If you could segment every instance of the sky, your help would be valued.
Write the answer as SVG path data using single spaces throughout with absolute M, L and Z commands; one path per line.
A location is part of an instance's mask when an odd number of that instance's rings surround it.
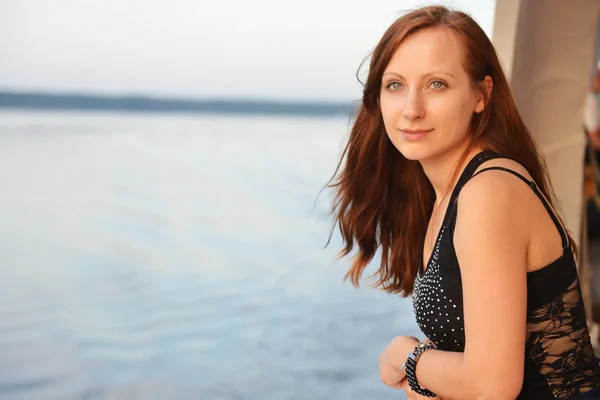
M 363 59 L 367 57 L 389 25 L 405 11 L 431 2 L 410 0 L 305 0 L 301 1 L 279 0 L 94 0 L 1 0 L 0 5 L 0 90 L 114 94 L 134 94 L 169 97 L 199 98 L 348 101 L 360 99 L 362 89 L 356 78 L 356 72 Z M 436 2 L 465 11 L 472 15 L 491 38 L 496 0 L 455 0 Z

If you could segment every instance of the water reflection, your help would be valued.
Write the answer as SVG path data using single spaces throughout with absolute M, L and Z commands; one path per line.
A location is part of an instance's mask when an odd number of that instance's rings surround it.
M 0 230 L 0 398 L 20 399 L 67 398 L 104 399 L 369 399 L 402 398 L 401 394 L 381 385 L 377 373 L 377 355 L 396 333 L 417 334 L 409 302 L 369 289 L 356 290 L 342 279 L 348 262 L 334 262 L 338 237 L 331 248 L 323 250 L 329 228 L 327 194 L 313 207 L 315 197 L 332 172 L 347 129 L 347 120 L 191 116 L 5 112 L 0 114 L 0 211 L 2 222 Z

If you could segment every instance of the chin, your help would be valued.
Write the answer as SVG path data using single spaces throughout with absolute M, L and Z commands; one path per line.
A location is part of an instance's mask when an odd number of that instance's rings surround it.
M 434 155 L 434 152 L 427 148 L 428 147 L 423 145 L 409 144 L 402 144 L 396 147 L 401 154 L 407 159 L 413 161 L 421 161 L 426 159 Z

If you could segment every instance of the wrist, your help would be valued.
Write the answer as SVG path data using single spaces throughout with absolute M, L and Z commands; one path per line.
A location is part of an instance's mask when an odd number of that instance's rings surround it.
M 430 350 L 438 348 L 432 343 L 421 343 L 416 346 L 412 353 L 408 353 L 408 358 L 406 362 L 406 375 L 408 383 L 412 390 L 418 394 L 427 397 L 437 397 L 434 393 L 428 390 L 421 387 L 418 382 L 416 375 L 416 370 L 418 362 L 424 353 Z
M 409 353 L 409 357 L 412 355 L 416 362 L 417 361 L 418 361 L 424 353 L 430 350 L 437 349 L 437 347 L 433 342 L 429 341 L 425 341 L 417 344 L 412 352 Z

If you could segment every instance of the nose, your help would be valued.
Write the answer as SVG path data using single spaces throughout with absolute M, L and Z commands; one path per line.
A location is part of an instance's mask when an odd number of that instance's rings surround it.
M 416 91 L 412 91 L 407 94 L 406 101 L 402 114 L 403 114 L 403 117 L 409 120 L 417 120 L 423 118 L 424 114 L 424 110 L 420 94 Z

